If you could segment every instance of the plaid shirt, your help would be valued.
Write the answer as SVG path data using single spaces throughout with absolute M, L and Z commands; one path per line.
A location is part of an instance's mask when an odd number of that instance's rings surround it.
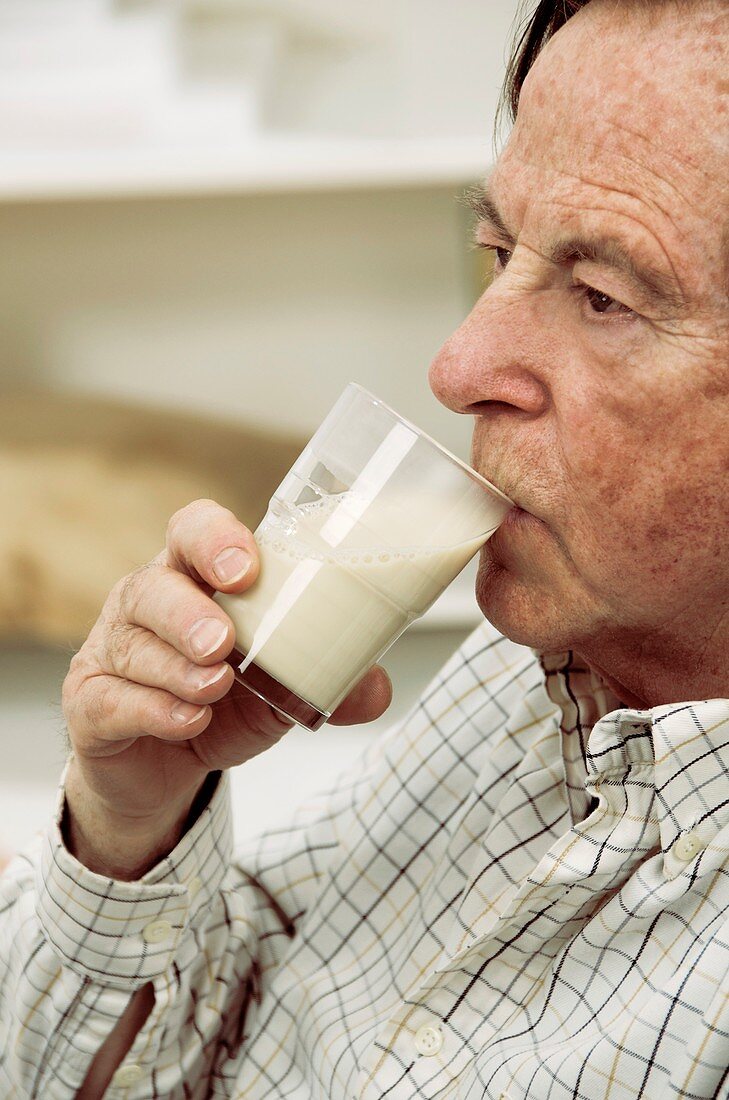
M 135 988 L 152 980 L 156 1005 L 113 1080 L 106 1098 L 286 1097 L 295 1100 L 450 1098 L 461 1100 L 603 1100 L 728 1097 L 729 1040 L 727 911 L 729 907 L 729 700 L 674 704 L 637 712 L 620 705 L 569 653 L 541 661 L 483 624 L 447 663 L 402 725 L 390 732 L 330 797 L 307 805 L 289 829 L 274 831 L 233 858 L 228 783 L 222 778 L 206 810 L 173 852 L 138 883 L 116 882 L 88 872 L 63 848 L 57 823 L 0 879 L 0 1097 L 71 1098 Z

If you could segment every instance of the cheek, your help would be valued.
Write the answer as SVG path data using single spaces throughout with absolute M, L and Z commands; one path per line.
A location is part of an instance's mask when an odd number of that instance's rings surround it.
M 564 542 L 577 570 L 591 590 L 625 612 L 667 608 L 693 588 L 698 592 L 715 584 L 721 556 L 721 542 L 728 536 L 722 487 L 726 483 L 727 445 L 715 445 L 723 437 L 715 413 L 698 414 L 684 388 L 642 393 L 637 382 L 628 390 L 577 392 L 559 431 L 563 465 L 562 504 Z
M 640 322 L 633 324 L 580 324 L 564 326 L 564 369 L 554 373 L 552 387 L 557 440 L 567 489 L 579 510 L 588 516 L 614 514 L 620 522 L 635 520 L 637 511 L 644 509 L 659 491 L 663 476 L 662 457 L 673 444 L 676 413 L 681 406 L 681 387 L 661 383 L 660 349 Z

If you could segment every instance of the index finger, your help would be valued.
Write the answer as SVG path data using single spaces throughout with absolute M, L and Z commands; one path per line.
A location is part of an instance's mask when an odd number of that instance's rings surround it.
M 169 521 L 164 556 L 165 564 L 189 575 L 195 580 L 208 586 L 212 590 L 227 592 L 240 592 L 248 588 L 258 576 L 259 558 L 253 534 L 232 512 L 211 500 L 202 499 L 193 502 L 175 513 Z

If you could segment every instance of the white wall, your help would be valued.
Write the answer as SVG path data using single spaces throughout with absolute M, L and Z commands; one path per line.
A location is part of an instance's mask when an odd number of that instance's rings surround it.
M 465 456 L 471 424 L 440 407 L 427 387 L 427 370 L 433 355 L 474 299 L 464 213 L 458 207 L 458 188 L 430 189 L 117 202 L 16 204 L 0 205 L 0 295 L 0 371 L 7 382 L 73 388 L 196 409 L 310 432 L 347 382 L 356 379 Z
M 517 0 L 381 0 L 344 5 L 338 0 L 134 0 L 6 0 L 0 7 L 0 89 L 6 109 L 0 132 L 0 385 L 64 388 L 195 409 L 298 431 L 312 431 L 347 381 L 355 378 L 466 458 L 471 422 L 441 409 L 426 386 L 430 359 L 478 294 L 465 216 L 458 204 L 461 174 L 439 172 L 439 140 L 472 136 L 477 155 L 464 158 L 463 185 L 487 169 L 507 32 Z M 124 161 L 124 148 L 142 147 L 170 178 L 165 142 L 196 167 L 218 158 L 224 175 L 231 152 L 243 163 L 257 154 L 255 140 L 272 136 L 329 137 L 335 162 L 346 138 L 392 139 L 394 156 L 408 158 L 412 139 L 434 140 L 430 174 L 406 168 L 399 182 L 337 190 L 320 180 L 318 191 L 296 191 L 296 159 L 286 193 L 254 195 L 227 185 L 203 197 L 173 186 L 178 196 L 117 200 L 108 149 L 121 150 L 120 173 L 137 170 Z M 70 654 L 8 648 L 0 653 L 0 736 L 5 764 L 0 779 L 0 842 L 19 843 L 46 818 L 60 762 L 60 683 Z M 373 732 L 331 730 L 324 735 L 295 734 L 270 758 L 236 777 L 239 810 L 254 797 L 275 816 L 285 810 L 283 771 L 314 789 L 324 784 Z M 224 10 L 255 22 L 261 12 L 279 37 L 255 95 L 245 99 L 245 69 L 231 32 L 207 42 L 213 64 L 202 65 L 203 37 L 188 37 L 186 53 L 170 29 L 179 15 Z M 400 706 L 412 699 L 474 621 L 470 609 L 457 629 L 407 634 L 388 657 Z M 91 202 L 61 197 L 70 164 L 85 190 L 89 178 L 107 178 Z M 2 190 L 12 162 L 13 180 L 34 179 L 35 197 L 21 185 Z M 222 53 L 232 47 L 232 82 L 223 80 Z M 125 41 L 114 37 L 123 13 Z M 82 157 L 93 150 L 89 177 Z

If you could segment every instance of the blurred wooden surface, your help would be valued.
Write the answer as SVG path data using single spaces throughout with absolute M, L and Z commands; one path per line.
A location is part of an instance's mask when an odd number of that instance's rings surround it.
M 252 529 L 264 515 L 268 499 L 304 445 L 305 440 L 234 422 L 77 395 L 26 392 L 0 395 L 0 639 L 20 638 L 76 646 L 84 639 L 114 581 L 155 555 L 163 547 L 167 520 L 179 508 L 195 498 L 211 497 L 232 510 Z

